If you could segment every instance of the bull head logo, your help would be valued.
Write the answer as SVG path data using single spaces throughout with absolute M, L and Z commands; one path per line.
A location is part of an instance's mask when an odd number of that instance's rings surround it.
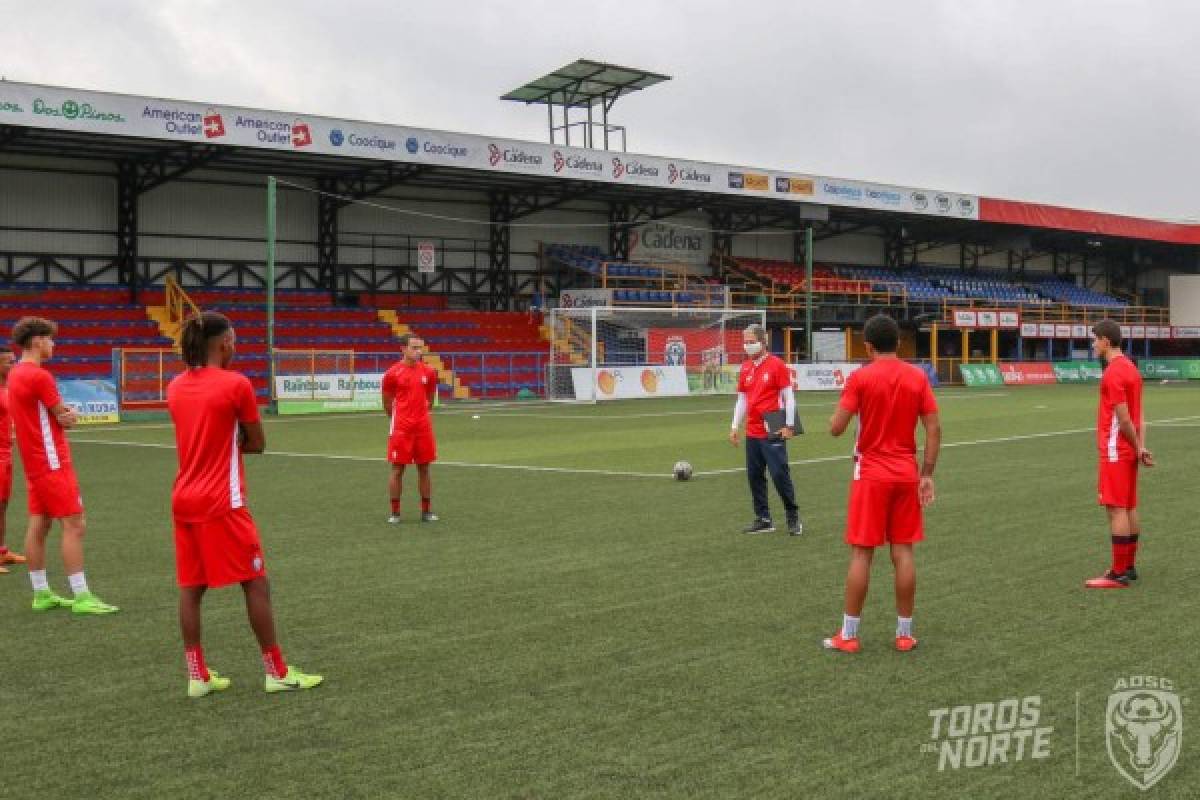
M 1113 693 L 1109 698 L 1106 716 L 1106 736 L 1108 753 L 1115 767 L 1124 777 L 1141 790 L 1148 790 L 1174 767 L 1181 749 L 1182 733 L 1182 712 L 1178 695 L 1167 690 L 1133 689 Z

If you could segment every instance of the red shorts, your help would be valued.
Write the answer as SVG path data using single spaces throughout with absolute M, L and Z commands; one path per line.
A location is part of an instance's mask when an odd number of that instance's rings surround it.
M 914 543 L 923 540 L 923 518 L 917 482 L 892 482 L 858 479 L 851 482 L 845 539 L 848 544 L 864 547 L 878 547 L 885 543 L 900 544 Z
M 265 576 L 265 565 L 257 528 L 248 510 L 241 507 L 215 519 L 202 522 L 175 521 L 175 540 L 177 581 L 180 587 L 205 587 L 216 588 Z
M 1098 490 L 1099 505 L 1122 508 L 1132 510 L 1137 508 L 1137 483 L 1139 464 L 1138 460 L 1122 460 L 1114 462 L 1102 460 L 1099 467 Z
M 428 464 L 436 461 L 437 456 L 435 440 L 432 429 L 413 431 L 397 431 L 389 437 L 388 446 L 388 459 L 390 463 L 399 465 L 414 464 Z
M 6 503 L 11 499 L 12 479 L 12 463 L 11 459 L 0 460 L 0 502 Z
M 27 479 L 28 509 L 29 516 L 45 516 L 55 520 L 83 513 L 83 504 L 76 476 L 73 470 L 68 464 L 59 469 L 31 479 Z

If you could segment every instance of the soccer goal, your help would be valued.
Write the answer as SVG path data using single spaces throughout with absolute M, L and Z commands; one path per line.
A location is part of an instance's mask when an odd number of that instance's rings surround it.
M 546 382 L 547 399 L 566 402 L 596 402 L 601 400 L 733 393 L 742 349 L 741 332 L 751 324 L 765 325 L 765 310 L 678 308 L 593 307 L 550 310 L 547 321 L 551 336 Z

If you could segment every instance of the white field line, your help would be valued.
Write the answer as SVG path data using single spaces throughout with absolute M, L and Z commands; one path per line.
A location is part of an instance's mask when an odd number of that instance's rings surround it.
M 437 461 L 439 466 L 566 474 L 596 475 L 618 477 L 655 478 L 671 478 L 671 474 L 632 471 L 555 467 L 536 465 L 482 463 L 454 461 Z M 1094 432 L 1096 428 L 1080 428 L 994 438 L 944 443 L 942 449 L 992 444 L 996 444 Z M 386 458 L 380 457 L 277 451 L 268 451 L 263 455 L 290 458 L 306 458 L 373 463 L 385 463 Z M 174 450 L 174 444 L 137 442 L 100 439 L 83 439 L 71 438 L 73 443 Z M 835 455 L 817 458 L 796 460 L 788 463 L 798 466 L 850 460 L 850 455 Z M 1153 421 L 1147 424 L 1166 426 L 1200 420 L 1200 416 L 1190 416 Z M 744 472 L 744 467 L 695 472 L 696 476 L 714 476 Z

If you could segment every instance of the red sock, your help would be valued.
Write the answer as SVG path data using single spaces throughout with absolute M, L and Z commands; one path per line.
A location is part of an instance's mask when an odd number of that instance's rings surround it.
M 189 678 L 195 680 L 207 682 L 210 678 L 210 674 L 205 662 L 202 646 L 198 645 L 195 646 L 185 647 L 185 654 Z
M 278 645 L 274 645 L 262 651 L 264 667 L 268 676 L 276 678 L 284 678 L 287 673 L 287 668 L 280 649 Z
M 400 501 L 399 497 L 390 499 L 391 513 L 394 515 L 399 515 L 400 511 Z
M 1132 562 L 1132 554 L 1134 545 L 1130 541 L 1131 536 L 1111 536 L 1112 557 L 1113 555 L 1111 571 L 1119 575 L 1124 573 L 1129 567 Z
M 421 497 L 421 509 L 422 513 L 429 513 L 431 506 L 431 498 L 427 497 Z

